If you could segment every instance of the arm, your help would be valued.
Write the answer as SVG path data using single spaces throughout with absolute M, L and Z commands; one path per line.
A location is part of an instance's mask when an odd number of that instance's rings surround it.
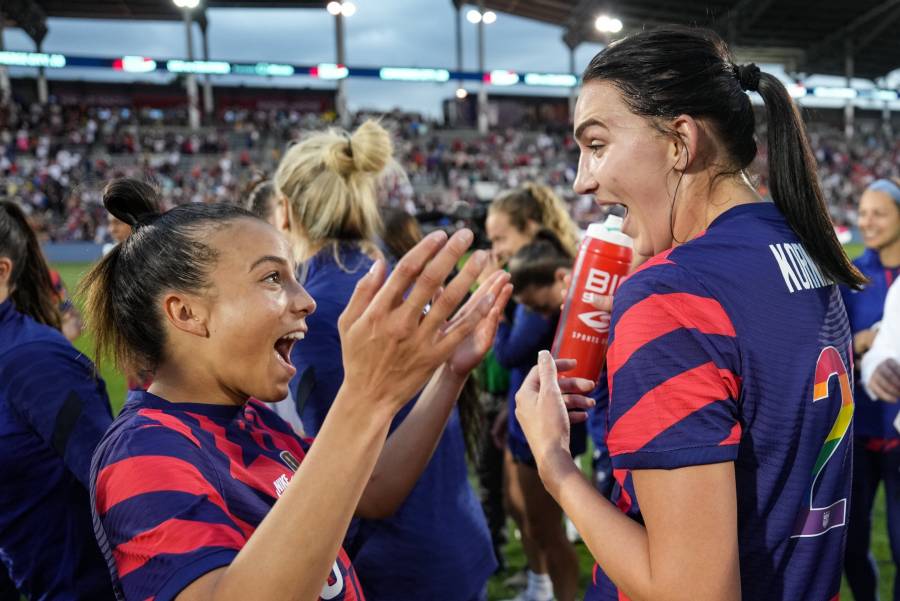
M 871 347 L 862 359 L 861 366 L 861 376 L 868 393 L 874 398 L 889 401 L 896 401 L 900 393 L 900 287 L 895 283 L 889 290 L 885 303 L 884 317 L 877 335 L 874 340 Z
M 78 359 L 80 353 L 66 342 L 42 341 L 21 346 L 0 371 L 0 381 L 7 397 L 21 419 L 51 448 L 62 458 L 68 470 L 88 489 L 90 480 L 90 462 L 93 451 L 112 421 L 111 409 L 103 382 L 95 377 L 87 361 Z
M 441 366 L 429 381 L 415 405 L 403 422 L 389 437 L 359 504 L 356 515 L 370 519 L 379 519 L 391 516 L 404 501 L 423 472 L 435 450 L 448 420 L 470 372 L 481 360 L 490 348 L 502 311 L 512 292 L 511 286 L 506 283 L 510 277 L 504 272 L 496 272 L 468 301 L 457 319 L 474 310 L 488 293 L 493 297 L 491 310 L 479 323 L 475 331 L 457 350 L 449 362 Z
M 737 403 L 741 388 L 733 368 L 739 357 L 734 330 L 724 309 L 693 280 L 670 266 L 643 278 L 636 277 L 621 288 L 613 306 L 613 329 L 606 361 L 611 394 L 608 444 L 619 483 L 638 500 L 645 527 L 625 516 L 593 490 L 573 467 L 568 451 L 568 425 L 564 402 L 573 390 L 564 378 L 557 384 L 556 368 L 548 353 L 541 352 L 539 369 L 533 369 L 517 395 L 517 414 L 548 490 L 573 520 L 606 574 L 632 599 L 727 600 L 740 598 L 734 462 L 740 438 Z M 681 421 L 691 415 L 695 422 Z
M 394 414 L 420 389 L 438 366 L 447 361 L 487 312 L 484 304 L 448 327 L 447 318 L 455 310 L 483 265 L 484 255 L 476 253 L 423 318 L 421 312 L 471 242 L 471 233 L 463 230 L 444 244 L 443 233 L 429 235 L 400 261 L 390 278 L 383 284 L 386 269 L 380 260 L 360 282 L 339 322 L 346 378 L 318 437 L 285 492 L 230 564 L 195 580 L 177 596 L 180 601 L 289 598 L 308 601 L 318 598 L 337 555 L 347 527 L 371 474 Z M 403 294 L 415 282 L 413 289 L 404 301 Z
M 607 574 L 633 601 L 650 600 L 701 600 L 720 601 L 740 599 L 735 481 L 733 462 L 688 467 L 672 470 L 636 470 L 632 473 L 646 527 L 628 517 L 597 491 L 561 452 L 559 457 L 546 459 L 542 464 L 541 475 L 549 491 L 577 527 L 593 556 Z M 551 463 L 559 463 L 557 468 L 549 468 Z

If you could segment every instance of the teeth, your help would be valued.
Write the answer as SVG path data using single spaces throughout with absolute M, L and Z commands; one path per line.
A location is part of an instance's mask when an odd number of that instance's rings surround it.
M 305 335 L 302 331 L 295 331 L 297 332 L 292 332 L 282 337 L 282 338 L 286 339 L 297 340 L 303 340 L 303 339 Z

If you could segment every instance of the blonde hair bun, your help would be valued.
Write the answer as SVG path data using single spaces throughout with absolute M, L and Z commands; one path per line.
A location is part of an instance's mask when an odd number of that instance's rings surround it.
M 333 141 L 322 160 L 325 166 L 345 177 L 349 176 L 355 173 L 380 173 L 387 165 L 393 154 L 393 146 L 390 135 L 379 123 L 373 120 L 368 120 L 361 124 L 351 136 L 333 137 Z

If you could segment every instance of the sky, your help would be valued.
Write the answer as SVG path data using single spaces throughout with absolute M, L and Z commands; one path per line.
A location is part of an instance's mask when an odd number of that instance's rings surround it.
M 354 67 L 394 66 L 456 68 L 455 11 L 451 0 L 354 0 L 358 7 L 356 14 L 345 20 L 347 64 Z M 323 9 L 208 9 L 210 58 L 214 60 L 311 64 L 336 62 L 335 19 Z M 183 22 L 166 22 L 70 19 L 49 19 L 43 51 L 55 53 L 108 57 L 140 55 L 156 58 L 184 58 L 187 52 Z M 500 13 L 495 23 L 485 27 L 485 69 L 564 73 L 569 71 L 569 49 L 563 44 L 561 28 Z M 453 95 L 456 84 L 413 84 L 349 78 L 346 84 L 350 109 L 390 110 L 397 107 L 439 117 L 443 100 Z M 225 76 L 228 82 L 260 86 L 331 87 L 335 84 L 301 77 L 265 79 Z M 48 77 L 99 80 L 128 81 L 129 76 L 97 69 L 50 69 Z M 477 27 L 463 19 L 464 70 L 477 70 Z M 32 41 L 19 29 L 5 29 L 2 39 L 7 50 L 35 51 Z M 575 68 L 580 73 L 602 46 L 584 43 L 576 49 Z M 566 95 L 568 91 L 558 88 L 531 88 L 522 85 L 504 89 L 508 93 Z M 842 78 L 812 76 L 809 84 L 844 85 Z M 195 58 L 201 57 L 199 28 L 194 28 Z M 841 101 L 811 100 L 817 106 L 841 106 Z M 173 76 L 160 72 L 142 79 L 164 81 Z M 765 70 L 784 75 L 780 67 L 761 65 Z M 900 86 L 900 70 L 890 83 Z M 13 75 L 34 71 L 11 69 Z M 870 82 L 860 81 L 861 86 L 872 86 Z M 900 109 L 900 101 L 892 107 Z
M 355 0 L 359 10 L 345 21 L 346 63 L 351 66 L 396 66 L 456 68 L 455 13 L 451 0 Z M 335 19 L 322 9 L 208 9 L 210 56 L 211 60 L 280 62 L 298 64 L 336 62 Z M 142 55 L 157 58 L 179 58 L 185 56 L 186 38 L 183 22 L 139 22 L 50 18 L 43 48 L 45 52 L 94 56 Z M 500 13 L 496 22 L 485 28 L 485 68 L 564 73 L 569 71 L 569 51 L 562 41 L 561 28 Z M 440 115 L 442 100 L 453 95 L 455 84 L 411 84 L 352 78 L 347 80 L 348 101 L 351 109 L 369 108 L 387 110 L 397 107 Z M 463 19 L 464 70 L 477 70 L 477 27 Z M 124 80 L 122 75 L 94 69 L 65 70 L 50 72 L 51 77 Z M 4 30 L 4 45 L 7 50 L 35 51 L 32 41 L 19 29 Z M 307 86 L 324 85 L 309 78 L 278 79 L 244 78 L 247 84 Z M 576 50 L 576 67 L 579 72 L 603 46 L 585 43 Z M 201 57 L 199 29 L 194 28 L 195 57 Z M 542 88 L 539 94 L 566 95 L 565 89 Z M 529 93 L 525 86 L 516 86 L 515 93 Z M 243 80 L 232 76 L 230 82 Z

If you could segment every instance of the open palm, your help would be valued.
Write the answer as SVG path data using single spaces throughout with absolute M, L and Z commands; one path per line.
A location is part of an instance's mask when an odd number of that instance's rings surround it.
M 473 332 L 459 343 L 448 361 L 449 368 L 458 375 L 466 375 L 480 363 L 492 346 L 502 313 L 512 294 L 512 285 L 508 284 L 509 276 L 506 272 L 498 271 L 491 275 L 479 288 L 446 326 L 448 332 L 470 313 L 478 309 L 481 303 L 489 304 L 490 308 L 476 326 Z

